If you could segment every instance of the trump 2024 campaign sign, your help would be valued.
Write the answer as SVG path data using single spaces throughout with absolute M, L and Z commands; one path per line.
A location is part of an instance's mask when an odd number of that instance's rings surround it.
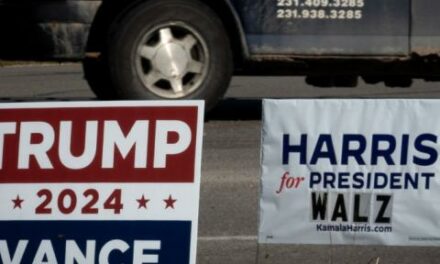
M 195 263 L 198 213 L 203 115 L 203 102 L 84 102 L 0 104 L 0 263 L 102 263 L 170 263 Z
M 262 132 L 262 188 L 259 236 L 259 243 L 328 244 L 351 244 L 412 245 L 417 246 L 440 245 L 440 156 L 440 101 L 436 100 L 264 100 L 264 122 Z

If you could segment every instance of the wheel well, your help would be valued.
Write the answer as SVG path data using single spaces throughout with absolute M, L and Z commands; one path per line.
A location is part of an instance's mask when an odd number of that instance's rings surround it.
M 117 19 L 139 4 L 146 0 L 125 0 L 121 1 L 107 0 L 103 0 L 101 5 L 96 14 L 90 30 L 86 51 L 88 53 L 100 53 L 104 51 L 106 46 L 106 41 L 111 24 Z M 232 5 L 229 2 L 229 0 L 195 0 L 202 2 L 211 8 L 219 17 L 223 23 L 230 40 L 233 54 L 235 67 L 240 67 L 248 56 L 247 48 L 241 24 L 238 17 L 234 12 Z
M 242 28 L 241 23 L 231 4 L 228 0 L 200 0 L 210 7 L 213 11 L 217 13 L 219 17 L 222 21 L 227 32 L 230 40 L 233 53 L 235 67 L 242 65 L 244 61 L 248 56 L 247 48 L 244 33 Z

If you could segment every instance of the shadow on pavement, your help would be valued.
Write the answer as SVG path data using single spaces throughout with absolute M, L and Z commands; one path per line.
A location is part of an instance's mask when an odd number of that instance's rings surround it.
M 97 101 L 97 99 L 95 98 L 81 97 L 75 98 L 77 97 L 64 97 L 66 98 L 60 97 L 0 97 L 0 102 L 3 103 L 33 103 L 35 102 L 39 103 L 50 102 L 59 102 L 80 101 Z
M 210 111 L 206 116 L 206 121 L 227 121 L 250 120 L 261 120 L 262 116 L 262 99 L 244 98 L 225 98 L 219 102 L 217 106 Z

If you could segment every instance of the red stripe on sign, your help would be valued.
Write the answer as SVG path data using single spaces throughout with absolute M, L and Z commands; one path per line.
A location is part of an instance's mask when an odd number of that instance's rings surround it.
M 197 107 L 177 106 L 175 107 L 106 107 L 72 108 L 0 109 L 0 183 L 108 182 L 194 182 L 197 129 Z

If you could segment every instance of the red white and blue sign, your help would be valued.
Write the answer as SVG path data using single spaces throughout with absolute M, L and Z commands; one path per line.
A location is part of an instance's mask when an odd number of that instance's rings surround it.
M 201 101 L 181 102 L 135 102 L 76 102 L 0 104 L 0 263 L 128 263 L 195 264 L 196 254 L 204 105 Z

